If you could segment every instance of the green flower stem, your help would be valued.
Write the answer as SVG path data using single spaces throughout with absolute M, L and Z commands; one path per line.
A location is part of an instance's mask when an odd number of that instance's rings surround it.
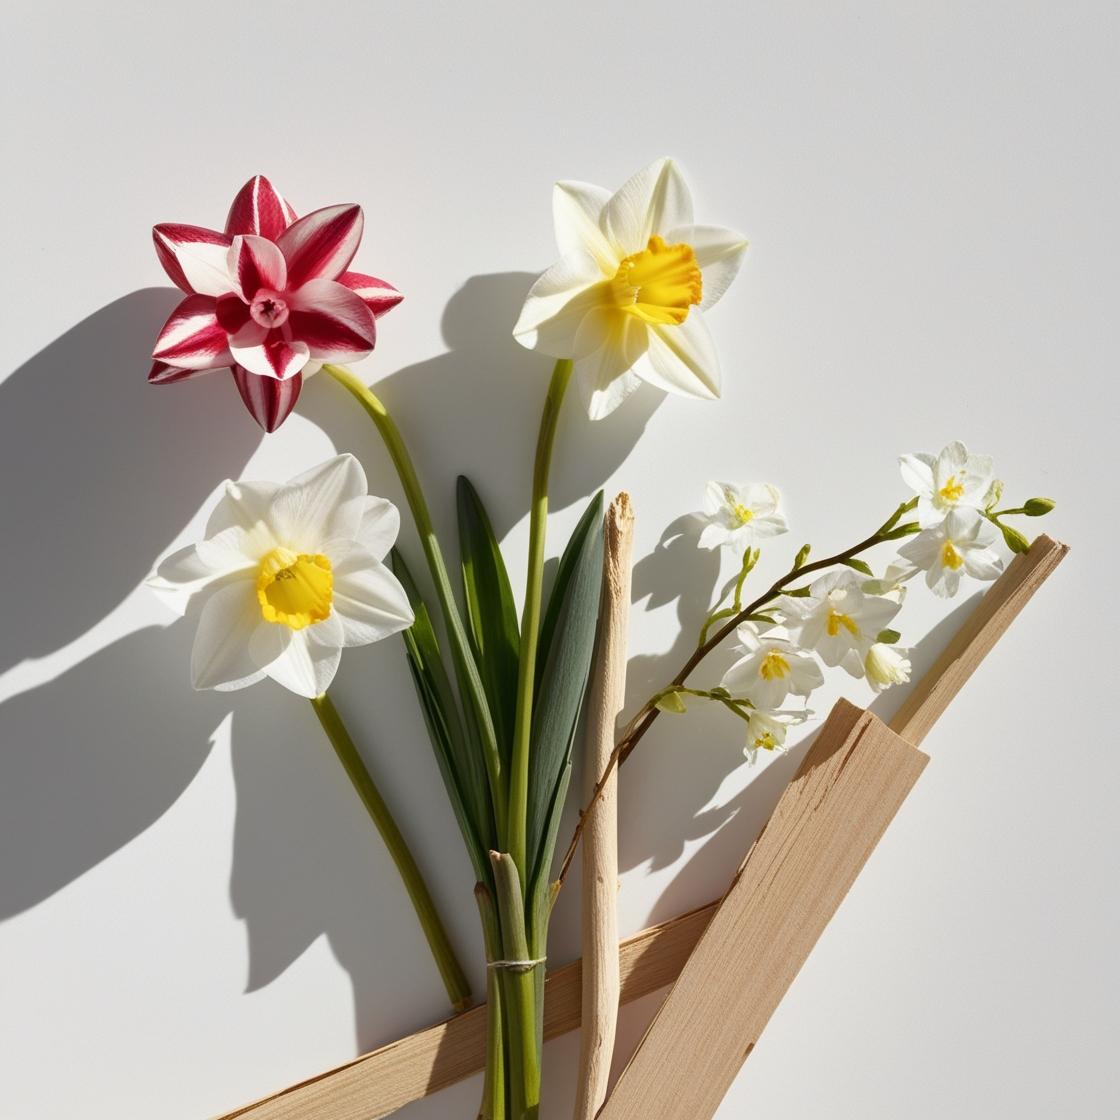
M 487 1053 L 482 1100 L 478 1120 L 506 1120 L 506 1089 L 501 982 L 498 969 L 487 968 Z M 499 919 L 493 896 L 486 884 L 478 882 L 474 892 L 480 915 L 486 954 L 488 963 L 503 959 L 503 954 Z
M 435 960 L 454 1010 L 462 1011 L 471 1005 L 470 988 L 421 873 L 399 829 L 330 697 L 324 694 L 311 700 L 312 706 L 339 759 L 380 834 L 401 876 Z
M 384 442 L 403 486 L 440 602 L 459 682 L 470 703 L 482 741 L 498 835 L 504 834 L 507 797 L 493 722 L 477 666 L 472 655 L 426 500 L 413 463 L 398 427 L 379 398 L 346 367 L 326 363 L 322 369 L 351 393 L 370 417 Z
M 533 475 L 526 591 L 522 622 L 514 736 L 512 741 L 506 845 L 522 881 L 528 882 L 527 830 L 531 734 L 537 650 L 541 617 L 545 539 L 548 508 L 548 486 L 552 454 L 560 411 L 573 368 L 572 360 L 562 359 L 556 362 L 548 389 L 540 425 Z
M 554 890 L 558 890 L 565 880 L 580 840 L 588 808 L 597 800 L 615 768 L 625 762 L 662 710 L 655 705 L 658 698 L 681 688 L 689 676 L 705 657 L 735 631 L 737 627 L 783 593 L 797 594 L 799 589 L 786 591 L 788 585 L 803 576 L 844 563 L 876 545 L 918 532 L 920 528 L 916 522 L 899 523 L 902 515 L 917 506 L 915 499 L 899 506 L 893 515 L 874 533 L 849 549 L 814 562 L 795 566 L 773 583 L 767 591 L 736 613 L 710 637 L 700 643 L 674 678 L 641 708 L 616 744 L 611 756 L 582 813 L 562 862 Z
M 516 866 L 511 856 L 505 853 L 490 852 L 503 937 L 503 967 L 490 970 L 499 972 L 503 991 L 505 1012 L 509 1017 L 509 1048 L 510 1120 L 538 1120 L 541 1078 L 541 1058 L 537 974 L 544 966 L 540 964 L 529 966 L 529 947 L 525 921 L 525 903 Z M 509 967 L 510 962 L 526 962 L 522 967 Z

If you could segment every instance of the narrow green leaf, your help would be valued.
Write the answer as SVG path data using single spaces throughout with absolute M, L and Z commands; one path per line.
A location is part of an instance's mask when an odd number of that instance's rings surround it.
M 793 563 L 793 569 L 796 570 L 803 566 L 807 561 L 811 551 L 811 545 L 806 542 L 797 553 Z
M 404 634 L 406 648 L 432 745 L 454 810 L 465 814 L 469 829 L 460 821 L 473 863 L 479 856 L 488 869 L 488 851 L 494 841 L 494 827 L 484 762 L 477 743 L 468 739 L 457 698 L 450 682 L 428 608 L 401 554 L 395 548 L 391 554 L 391 566 L 406 592 L 415 615 L 414 623 Z
M 669 713 L 681 714 L 686 713 L 687 709 L 685 702 L 680 694 L 675 691 L 671 691 L 657 698 L 655 705 L 659 710 Z
M 604 540 L 603 527 L 603 498 L 599 492 L 577 526 L 561 560 L 560 573 L 550 606 L 559 599 L 546 647 L 542 642 L 540 653 L 545 662 L 534 706 L 530 768 L 528 827 L 528 867 L 547 866 L 552 854 L 543 847 L 559 783 L 571 758 L 572 746 L 591 664 L 600 602 Z
M 842 562 L 847 566 L 869 577 L 874 574 L 870 566 L 865 561 L 855 558 L 849 558 Z
M 460 476 L 456 485 L 463 588 L 468 622 L 468 635 L 491 711 L 503 765 L 508 765 L 515 719 L 519 647 L 519 631 L 516 609 L 506 568 L 488 516 L 477 491 L 465 476 Z

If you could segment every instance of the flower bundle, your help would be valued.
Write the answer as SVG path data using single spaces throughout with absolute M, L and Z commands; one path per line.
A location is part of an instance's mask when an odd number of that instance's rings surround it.
M 158 335 L 149 381 L 166 385 L 228 367 L 251 415 L 268 432 L 280 426 L 298 401 L 304 379 L 320 370 L 354 398 L 389 451 L 419 537 L 431 596 L 395 545 L 401 518 L 392 503 L 369 495 L 365 475 L 353 456 L 339 456 L 285 483 L 227 481 L 201 541 L 165 558 L 150 582 L 199 621 L 190 671 L 197 688 L 239 689 L 268 677 L 309 702 L 396 863 L 455 1009 L 470 1003 L 468 985 L 422 874 L 328 692 L 343 650 L 401 634 L 419 705 L 473 872 L 487 959 L 488 1048 L 481 1117 L 515 1120 L 536 1116 L 540 1100 L 544 978 L 550 915 L 581 835 L 578 826 L 557 869 L 555 855 L 596 636 L 604 558 L 603 495 L 593 495 L 564 549 L 547 594 L 544 581 L 550 466 L 562 405 L 574 381 L 594 422 L 642 387 L 704 400 L 719 397 L 722 374 L 705 314 L 728 291 L 747 244 L 732 231 L 695 223 L 690 192 L 676 164 L 659 159 L 612 193 L 584 183 L 558 183 L 552 209 L 561 259 L 533 284 L 513 333 L 521 343 L 557 359 L 544 399 L 531 482 L 529 541 L 521 610 L 481 495 L 465 477 L 457 483 L 458 557 L 450 566 L 404 437 L 379 396 L 342 363 L 366 356 L 375 348 L 378 319 L 403 298 L 389 283 L 349 269 L 359 247 L 364 217 L 356 205 L 333 205 L 300 217 L 265 178 L 255 177 L 237 194 L 222 232 L 177 223 L 155 227 L 158 258 L 185 297 Z M 989 461 L 952 442 L 938 455 L 903 455 L 901 476 L 912 492 L 869 537 L 819 560 L 802 546 L 784 575 L 748 602 L 747 586 L 765 545 L 789 530 L 779 490 L 771 484 L 708 483 L 698 544 L 733 552 L 739 574 L 704 621 L 694 649 L 677 674 L 642 705 L 624 729 L 591 796 L 596 798 L 662 712 L 684 713 L 691 698 L 714 702 L 742 721 L 746 755 L 784 748 L 789 728 L 809 718 L 808 699 L 831 667 L 865 680 L 876 692 L 909 679 L 908 652 L 893 628 L 909 583 L 920 575 L 937 596 L 954 596 L 964 579 L 992 580 L 1027 539 L 1005 519 L 1045 514 L 1054 504 L 1039 497 L 1006 509 Z M 703 661 L 735 636 L 739 655 L 718 681 L 704 687 L 693 680 Z M 863 555 L 888 544 L 898 550 L 878 577 Z

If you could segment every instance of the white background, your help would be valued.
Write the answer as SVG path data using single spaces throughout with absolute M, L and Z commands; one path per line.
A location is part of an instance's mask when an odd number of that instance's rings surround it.
M 0 370 L 0 1111 L 5 1120 L 206 1118 L 441 1017 L 445 998 L 390 865 L 304 703 L 268 683 L 234 696 L 189 692 L 189 634 L 140 585 L 156 558 L 200 528 L 210 492 L 224 476 L 283 478 L 343 448 L 361 456 L 375 491 L 400 498 L 377 438 L 334 384 L 315 379 L 281 433 L 263 440 L 225 375 L 159 390 L 143 384 L 152 339 L 174 301 L 147 238 L 157 220 L 220 225 L 233 192 L 254 172 L 268 173 L 300 210 L 359 200 L 368 224 L 357 264 L 407 293 L 364 366 L 404 427 L 450 544 L 454 474 L 468 472 L 490 504 L 517 582 L 523 569 L 530 456 L 549 364 L 508 337 L 531 276 L 551 263 L 550 183 L 564 177 L 615 186 L 656 156 L 676 155 L 692 181 L 700 221 L 739 227 L 753 242 L 740 279 L 710 318 L 726 366 L 724 401 L 706 405 L 644 393 L 595 426 L 570 402 L 561 423 L 550 553 L 555 554 L 593 488 L 630 489 L 639 515 L 630 697 L 636 704 L 680 665 L 719 573 L 686 535 L 658 544 L 711 478 L 772 480 L 784 490 L 795 531 L 768 551 L 760 582 L 807 539 L 824 551 L 863 536 L 904 496 L 894 457 L 959 438 L 994 456 L 1012 499 L 1052 493 L 1061 504 L 1044 526 L 1074 551 L 929 738 L 932 763 L 781 1006 L 720 1113 L 721 1118 L 1103 1116 L 1117 1108 L 1116 691 L 1117 158 L 1117 13 L 1113 4 L 372 4 L 11 4 L 5 16 L 3 269 L 4 370 Z M 662 721 L 623 772 L 622 927 L 628 933 L 718 895 L 777 796 L 795 757 L 753 770 L 742 764 L 736 728 L 711 712 Z M 415 708 L 396 641 L 345 658 L 336 691 L 433 881 L 477 988 L 483 971 L 468 869 Z M 547 1048 L 548 1118 L 569 1115 L 576 1038 Z M 474 1116 L 477 1081 L 402 1112 L 410 1119 Z M 899 621 L 914 642 L 948 613 L 916 586 Z M 569 890 L 556 917 L 553 960 L 577 954 L 575 893 Z M 624 1048 L 654 1009 L 649 1000 L 625 1013 Z M 915 657 L 924 666 L 962 616 L 957 613 Z

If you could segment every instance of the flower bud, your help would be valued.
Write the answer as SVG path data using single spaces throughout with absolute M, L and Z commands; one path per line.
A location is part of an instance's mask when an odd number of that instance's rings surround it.
M 1001 525 L 1000 527 L 1005 541 L 1008 547 L 1015 553 L 1025 553 L 1030 549 L 1030 544 L 1026 537 L 1017 530 L 1009 526 Z
M 1045 515 L 1055 508 L 1055 500 L 1048 498 L 1036 497 L 1028 500 L 1024 505 L 1024 513 L 1028 516 L 1036 517 Z

